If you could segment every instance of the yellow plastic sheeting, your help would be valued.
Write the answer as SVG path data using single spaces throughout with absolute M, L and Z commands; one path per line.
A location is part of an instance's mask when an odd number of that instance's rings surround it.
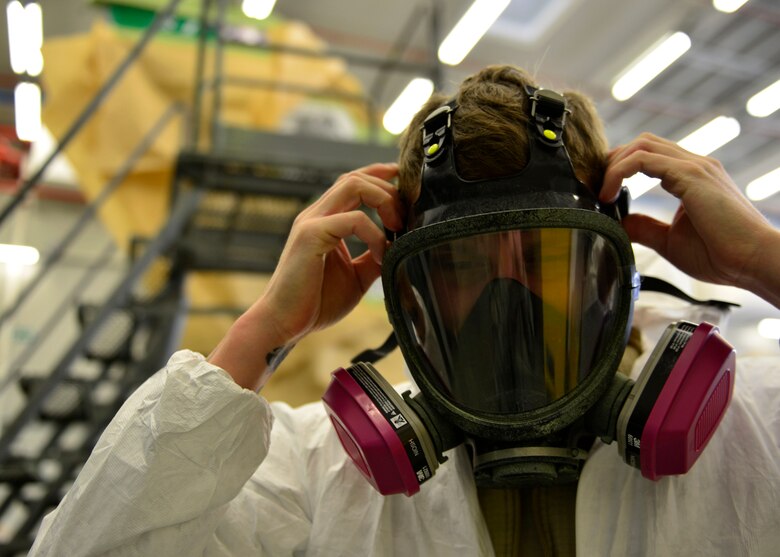
M 67 154 L 76 170 L 87 198 L 93 199 L 122 166 L 130 153 L 173 102 L 191 104 L 198 44 L 185 37 L 160 37 L 153 40 L 106 98 L 98 111 L 68 147 Z M 55 137 L 61 137 L 138 40 L 138 33 L 118 30 L 104 22 L 97 22 L 89 34 L 50 39 L 43 47 L 47 67 L 43 75 L 45 98 L 43 120 Z M 121 188 L 122 193 L 105 204 L 101 217 L 120 248 L 124 249 L 133 234 L 154 235 L 168 215 L 168 196 L 175 157 L 182 145 L 185 123 L 180 119 L 168 126 L 136 165 Z M 223 64 L 225 76 L 266 80 L 359 94 L 359 83 L 347 73 L 343 61 L 331 58 L 323 59 L 271 53 L 235 47 L 226 49 Z M 305 99 L 302 94 L 239 86 L 224 86 L 222 93 L 221 123 L 259 129 L 274 129 L 285 116 Z M 308 49 L 322 48 L 321 43 L 304 24 L 290 22 L 277 25 L 267 31 L 268 41 Z M 366 109 L 355 105 L 347 107 L 357 120 Z M 210 109 L 210 95 L 204 96 L 204 111 Z
M 187 37 L 156 37 L 108 95 L 100 109 L 67 148 L 67 154 L 76 171 L 87 199 L 94 199 L 122 166 L 125 159 L 173 102 L 192 103 L 197 44 Z M 104 22 L 97 22 L 88 34 L 48 39 L 43 49 L 47 67 L 42 79 L 45 93 L 43 120 L 54 136 L 60 139 L 138 40 L 138 32 L 122 31 Z M 370 308 L 363 304 L 345 322 L 303 341 L 277 373 L 265 392 L 269 397 L 297 403 L 318 398 L 327 382 L 328 367 L 348 364 L 350 358 L 362 350 L 380 344 L 390 329 L 381 304 L 374 303 Z M 173 121 L 153 143 L 99 215 L 120 249 L 126 249 L 133 235 L 154 237 L 166 220 L 175 158 L 183 144 L 184 120 Z M 245 48 L 225 49 L 224 75 L 269 80 L 358 94 L 360 90 L 357 80 L 346 72 L 344 61 L 265 53 Z M 222 93 L 222 121 L 239 127 L 274 129 L 304 99 L 303 95 L 228 85 Z M 194 307 L 224 306 L 247 307 L 262 291 L 266 278 L 226 274 L 208 275 L 196 274 L 188 282 L 189 302 Z M 182 345 L 209 354 L 234 318 L 193 316 L 187 324 Z M 284 22 L 266 31 L 269 42 L 316 50 L 323 46 L 304 24 Z M 366 107 L 345 105 L 360 127 Z M 396 355 L 392 364 L 383 364 L 389 369 L 400 369 L 400 356 Z M 210 108 L 210 97 L 204 97 L 204 111 Z

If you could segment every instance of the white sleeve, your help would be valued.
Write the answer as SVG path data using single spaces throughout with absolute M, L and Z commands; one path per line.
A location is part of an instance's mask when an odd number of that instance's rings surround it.
M 272 418 L 268 403 L 251 391 L 240 388 L 224 371 L 211 365 L 199 354 L 182 351 L 175 354 L 165 367 L 144 383 L 124 404 L 103 434 L 74 484 L 56 510 L 44 519 L 30 556 L 157 555 L 176 555 L 229 554 L 229 548 L 215 542 L 215 533 L 228 520 L 232 523 L 227 530 L 241 530 L 243 519 L 247 528 L 252 528 L 253 516 L 230 511 L 230 503 L 241 505 L 239 493 L 268 453 Z

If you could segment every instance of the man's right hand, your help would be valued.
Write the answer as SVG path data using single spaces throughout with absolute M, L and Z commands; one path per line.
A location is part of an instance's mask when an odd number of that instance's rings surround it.
M 384 226 L 392 231 L 403 228 L 403 210 L 396 187 L 388 181 L 397 176 L 398 166 L 394 164 L 373 164 L 341 176 L 318 200 L 299 214 L 294 223 L 276 269 L 263 295 L 245 314 L 240 317 L 208 359 L 212 363 L 227 370 L 241 386 L 258 390 L 268 377 L 267 358 L 272 351 L 295 343 L 307 334 L 335 323 L 350 312 L 381 273 L 381 263 L 387 244 L 384 231 L 358 208 L 365 206 L 376 210 Z M 352 259 L 344 239 L 354 235 L 367 245 L 366 252 Z

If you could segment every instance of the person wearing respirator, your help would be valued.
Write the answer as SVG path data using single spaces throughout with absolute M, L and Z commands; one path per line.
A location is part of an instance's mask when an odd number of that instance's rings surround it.
M 638 351 L 640 326 L 631 317 L 641 287 L 629 239 L 647 244 L 697 278 L 748 288 L 780 307 L 780 235 L 746 200 L 715 161 L 688 153 L 672 143 L 647 134 L 607 154 L 603 131 L 590 103 L 580 95 L 542 90 L 518 67 L 489 67 L 466 80 L 453 97 L 435 96 L 419 112 L 403 139 L 399 166 L 379 163 L 344 176 L 297 218 L 274 276 L 262 297 L 239 319 L 208 359 L 183 350 L 134 394 L 110 425 L 61 507 L 45 519 L 31 555 L 94 555 L 121 548 L 147 554 L 280 555 L 443 555 L 540 554 L 544 555 L 721 554 L 771 555 L 780 541 L 780 431 L 780 359 L 739 362 L 714 325 L 676 320 L 625 377 L 627 353 Z M 322 403 L 294 409 L 255 396 L 282 358 L 305 334 L 332 324 L 349 312 L 381 272 L 393 330 L 419 392 L 394 391 L 364 360 L 337 370 Z M 663 187 L 684 201 L 672 227 L 629 212 L 619 193 L 621 181 L 639 170 L 662 179 Z M 353 260 L 342 240 L 354 234 L 368 245 L 367 252 Z M 393 242 L 360 210 L 360 204 L 376 209 Z

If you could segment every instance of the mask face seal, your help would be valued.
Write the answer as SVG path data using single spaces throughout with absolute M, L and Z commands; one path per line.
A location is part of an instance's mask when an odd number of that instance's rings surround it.
M 452 118 L 458 108 L 452 102 L 431 113 L 423 126 L 422 141 L 425 156 L 420 195 L 409 211 L 408 230 L 391 245 L 383 262 L 382 277 L 388 314 L 411 374 L 433 407 L 465 432 L 478 438 L 506 441 L 543 438 L 572 424 L 603 394 L 621 358 L 629 331 L 633 302 L 639 288 L 631 247 L 614 207 L 602 207 L 592 192 L 576 178 L 562 140 L 567 110 L 562 96 L 550 91 L 529 91 L 529 162 L 518 175 L 471 182 L 460 177 L 456 169 Z

